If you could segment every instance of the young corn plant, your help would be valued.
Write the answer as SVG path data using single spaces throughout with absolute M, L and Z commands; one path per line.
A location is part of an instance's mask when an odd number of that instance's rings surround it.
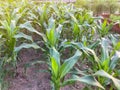
M 99 23 L 98 21 L 96 26 L 98 30 L 98 32 L 100 36 L 100 37 L 104 37 L 104 36 L 108 35 L 112 27 L 112 23 L 109 24 L 107 20 L 99 20 Z
M 120 85 L 119 87 L 120 81 L 119 79 L 115 79 L 120 75 L 117 74 L 118 70 L 118 69 L 115 68 L 118 66 L 117 64 L 120 59 L 120 55 L 119 54 L 120 52 L 118 50 L 120 49 L 116 48 L 111 49 L 110 44 L 109 46 L 109 41 L 107 39 L 103 38 L 100 44 L 101 44 L 101 53 L 98 57 L 100 62 L 98 63 L 97 67 L 94 67 L 92 68 L 96 68 L 95 72 L 97 69 L 98 66 L 98 69 L 99 70 L 101 71 L 98 71 L 97 71 L 95 75 L 101 76 L 105 78 L 98 77 L 98 81 L 106 88 L 109 84 L 110 86 L 110 90 L 116 89 L 115 88 L 115 87 L 119 90 L 120 90 Z M 116 43 L 116 46 L 114 43 L 114 47 L 118 47 L 117 46 L 119 47 L 117 44 L 120 42 Z M 113 87 L 112 83 L 113 81 L 114 85 Z M 112 41 L 111 39 L 110 43 Z M 110 80 L 111 78 L 111 82 Z
M 76 69 L 72 69 L 70 72 L 70 75 L 71 73 L 73 77 L 72 77 L 68 80 L 64 81 L 63 86 L 64 84 L 64 86 L 75 82 L 78 81 L 89 85 L 98 87 L 102 89 L 104 89 L 104 88 L 99 82 L 99 80 L 98 82 L 94 75 L 86 72 L 87 71 L 82 71 L 78 69 L 75 68 L 77 67 L 72 67 Z M 67 48 L 71 48 L 72 47 L 79 50 L 82 54 L 80 58 L 79 59 L 81 62 L 85 59 L 83 58 L 88 56 L 86 55 L 91 55 L 91 52 L 94 57 L 95 55 L 95 54 L 92 49 L 89 48 L 84 46 L 83 44 L 78 42 L 79 43 L 74 42 L 64 41 L 60 46 L 60 48 L 64 48 L 62 49 Z M 96 47 L 96 43 L 95 42 L 92 46 Z M 96 58 L 95 62 L 99 62 L 98 58 L 97 60 Z M 78 63 L 78 62 L 79 61 L 75 62 Z M 91 45 L 90 47 L 92 48 Z
M 38 5 L 34 5 L 34 6 L 30 12 L 28 12 L 29 19 L 34 22 L 35 25 L 39 25 L 40 31 L 44 33 L 46 28 L 45 26 L 48 22 L 48 21 L 51 16 L 52 11 L 51 13 L 50 11 L 50 7 L 49 3 L 44 3 L 46 4 L 39 4 L 39 7 Z
M 89 13 L 83 10 L 83 11 L 78 10 L 74 13 L 69 12 L 69 16 L 71 17 L 70 25 L 71 23 L 71 30 L 72 36 L 74 41 L 79 42 L 81 42 L 83 38 L 86 38 L 87 41 L 88 39 L 90 40 L 86 42 L 90 42 L 93 38 L 95 35 L 96 30 L 95 29 L 95 23 L 94 22 L 95 18 L 91 15 L 89 15 Z
M 65 80 L 65 76 L 69 73 L 69 74 L 73 71 L 71 71 L 76 63 L 77 63 L 80 58 L 80 57 L 82 54 L 82 52 L 78 50 L 77 50 L 73 56 L 63 61 L 65 62 L 61 63 L 60 56 L 60 54 L 55 48 L 51 48 L 50 53 L 50 62 L 49 64 L 51 73 L 51 77 L 53 88 L 53 90 L 60 90 L 60 88 L 65 86 L 69 84 L 71 84 L 77 81 L 81 81 L 80 82 L 94 86 L 96 86 L 100 88 L 104 89 L 101 85 L 92 75 L 88 75 L 82 74 L 84 76 L 80 77 L 76 75 L 75 74 L 75 73 L 72 73 L 73 77 L 69 78 L 70 79 Z M 79 71 L 75 72 L 78 73 L 79 73 Z
M 3 88 L 7 86 L 4 86 L 8 84 L 4 83 L 6 75 L 8 75 L 8 74 L 11 70 L 12 69 L 16 67 L 17 59 L 17 53 L 23 48 L 31 48 L 31 47 L 35 48 L 39 48 L 39 46 L 37 46 L 37 45 L 33 43 L 32 37 L 21 32 L 19 31 L 22 30 L 20 26 L 19 26 L 22 21 L 23 23 L 23 18 L 26 13 L 27 13 L 27 9 L 26 9 L 22 7 L 17 7 L 19 8 L 15 7 L 17 8 L 11 6 L 11 9 L 9 3 L 12 3 L 13 4 L 11 0 L 8 4 L 8 2 L 1 3 L 1 6 L 3 7 L 0 7 L 2 12 L 1 11 L 0 18 L 0 43 L 3 45 L 0 45 L 0 89 L 3 90 L 4 90 Z M 22 40 L 25 40 L 28 42 L 26 43 L 24 43 L 19 46 L 19 44 L 17 44 L 18 40 L 21 40 L 22 37 Z M 28 44 L 29 41 L 30 44 Z M 23 5 L 22 3 L 21 5 Z M 21 41 L 23 42 L 25 41 Z
M 120 81 L 119 79 L 115 79 L 120 75 L 116 76 L 117 74 L 115 73 L 119 70 L 116 69 L 118 61 L 120 60 L 120 56 L 119 54 L 120 52 L 116 49 L 117 50 L 112 49 L 114 50 L 109 50 L 111 49 L 109 44 L 107 43 L 110 42 L 106 40 L 108 39 L 103 38 L 101 42 L 101 50 L 102 48 L 101 52 L 100 57 L 98 57 L 100 61 L 98 64 L 98 65 L 96 65 L 100 71 L 98 71 L 94 74 L 96 75 L 104 77 L 105 78 L 98 77 L 98 82 L 99 80 L 101 84 L 105 87 L 108 87 L 106 86 L 110 85 L 110 90 L 116 89 L 115 88 L 115 87 L 119 90 L 120 90 L 120 85 L 119 87 Z M 114 85 L 113 87 L 112 83 L 113 81 Z M 99 65 L 99 67 L 97 66 Z M 110 80 L 111 78 L 111 82 Z
M 59 40 L 62 29 L 62 25 L 60 23 L 57 27 L 55 19 L 52 17 L 50 19 L 49 17 L 48 24 L 46 27 L 46 32 L 45 33 L 37 31 L 34 27 L 32 27 L 31 23 L 28 21 L 23 24 L 20 25 L 21 28 L 25 28 L 25 29 L 30 31 L 31 32 L 38 34 L 39 36 L 43 38 L 43 40 L 41 41 L 43 41 L 45 45 L 48 49 L 52 47 L 56 47 L 57 49 L 59 42 Z
M 110 90 L 113 90 L 114 86 L 113 88 L 112 82 L 113 82 L 115 87 L 119 90 L 120 88 L 119 83 L 120 85 L 120 80 L 115 78 L 116 77 L 118 77 L 116 73 L 117 71 L 116 72 L 117 68 L 116 70 L 117 63 L 120 59 L 119 51 L 114 51 L 114 49 L 111 53 L 109 50 L 109 47 L 108 42 L 104 37 L 101 42 L 101 47 L 102 51 L 101 49 L 101 54 L 97 57 L 96 53 L 92 50 L 91 51 L 88 47 L 89 52 L 88 53 L 90 54 L 87 54 L 89 57 L 89 59 L 87 60 L 94 61 L 94 60 L 96 61 L 92 64 L 97 64 L 94 66 L 90 68 L 94 71 L 92 72 L 97 72 L 94 74 L 98 79 L 98 80 L 103 86 L 103 87 L 107 88 L 108 85 L 110 85 Z M 89 55 L 92 54 L 94 58 L 90 58 L 91 56 Z M 105 78 L 98 77 L 101 76 Z M 86 47 L 85 50 L 87 50 Z
M 62 64 L 60 58 L 60 54 L 55 48 L 51 48 L 50 53 L 50 64 L 51 78 L 53 86 L 53 90 L 60 90 L 60 89 L 63 84 L 64 78 L 68 72 L 72 69 L 75 63 L 79 60 L 81 53 L 80 51 L 77 51 L 74 56 L 73 56 L 70 58 L 66 60 L 65 60 Z
M 85 57 L 89 59 L 87 60 L 91 60 L 89 61 L 92 62 L 93 66 L 91 67 L 90 65 L 89 68 L 91 68 L 92 72 L 91 71 L 89 72 L 93 74 L 88 74 L 84 73 L 84 74 L 82 72 L 82 75 L 90 75 L 94 76 L 94 78 L 96 77 L 99 83 L 100 82 L 102 86 L 102 89 L 104 89 L 103 87 L 107 88 L 108 85 L 110 85 L 110 90 L 112 90 L 116 87 L 119 90 L 120 88 L 119 83 L 120 85 L 120 80 L 116 78 L 119 76 L 118 73 L 120 71 L 116 71 L 118 70 L 114 68 L 118 65 L 117 63 L 120 59 L 119 51 L 115 51 L 111 52 L 111 53 L 109 52 L 108 54 L 109 49 L 108 48 L 109 46 L 106 40 L 106 39 L 103 38 L 101 42 L 101 46 L 102 50 L 100 55 L 97 56 L 95 52 L 93 52 L 95 51 L 91 49 L 83 45 L 84 44 L 77 42 L 79 43 L 71 42 L 64 42 L 62 46 L 69 47 L 71 46 L 75 48 L 80 50 L 83 54 L 84 52 Z M 92 45 L 92 49 L 94 46 L 97 47 L 95 46 L 97 45 Z M 114 85 L 113 87 L 112 83 L 113 81 Z M 100 77 L 102 76 L 103 78 Z M 90 45 L 89 47 L 91 47 Z M 114 55 L 113 53 L 114 52 Z M 81 73 L 80 74 L 81 76 Z
M 25 21 L 22 19 L 27 12 L 28 9 L 25 9 L 21 7 L 19 8 L 15 7 L 17 8 L 7 8 L 9 7 L 9 3 L 6 9 L 4 5 L 3 4 L 3 9 L 5 9 L 4 16 L 3 15 L 0 21 L 0 34 L 5 41 L 3 48 L 4 50 L 3 54 L 7 57 L 8 57 L 9 60 L 8 60 L 11 65 L 12 63 L 15 67 L 16 64 L 17 56 L 18 51 L 23 48 L 28 48 L 33 47 L 33 49 L 35 44 L 38 49 L 38 47 L 35 43 L 34 45 L 32 44 L 33 45 L 25 43 L 24 43 L 19 47 L 17 43 L 17 40 L 20 40 L 20 38 L 23 38 L 24 40 L 28 40 L 28 42 L 33 43 L 32 37 L 21 32 L 20 30 L 22 30 L 20 26 L 20 22 L 23 21 L 21 22 Z
M 8 58 L 11 57 L 12 61 L 16 61 L 15 57 L 16 59 L 16 54 L 14 50 L 16 45 L 16 41 L 17 41 L 15 37 L 15 36 L 18 32 L 19 30 L 19 26 L 16 24 L 18 24 L 18 20 L 19 20 L 21 15 L 20 14 L 18 19 L 18 17 L 14 17 L 14 20 L 13 18 L 9 12 L 8 10 L 8 16 L 10 17 L 7 18 L 8 17 L 4 17 L 6 18 L 8 19 L 6 19 L 2 21 L 1 19 L 0 23 L 1 25 L 0 30 L 0 34 L 3 36 L 1 37 L 5 39 L 5 45 L 4 46 L 5 52 L 3 53 L 8 55 Z M 14 10 L 13 12 L 14 14 L 16 10 Z

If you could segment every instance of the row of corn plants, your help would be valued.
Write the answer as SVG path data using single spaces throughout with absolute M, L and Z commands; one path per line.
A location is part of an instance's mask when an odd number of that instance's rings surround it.
M 51 80 L 50 78 L 52 90 L 59 90 L 63 87 L 67 85 L 75 83 L 77 81 L 86 84 L 85 89 L 92 90 L 108 90 L 106 89 L 113 90 L 120 90 L 120 67 L 119 63 L 120 57 L 120 35 L 115 33 L 111 32 L 112 27 L 112 23 L 108 24 L 106 19 L 105 21 L 102 17 L 94 17 L 92 12 L 81 8 L 76 8 L 73 4 L 57 3 L 39 3 L 31 1 L 25 0 L 19 1 L 21 0 L 5 0 L 4 2 L 0 0 L 0 59 L 0 84 L 1 90 L 4 90 L 4 82 L 5 78 L 11 70 L 15 70 L 17 63 L 19 60 L 19 51 L 24 48 L 28 48 L 41 49 L 46 56 L 46 60 L 41 60 L 42 56 L 39 61 L 48 65 L 48 71 L 51 76 Z M 65 79 L 67 75 L 71 75 L 69 79 Z M 88 65 L 87 69 L 82 67 L 87 64 Z M 39 41 L 43 46 L 38 45 Z M 36 39 L 32 37 L 37 36 Z

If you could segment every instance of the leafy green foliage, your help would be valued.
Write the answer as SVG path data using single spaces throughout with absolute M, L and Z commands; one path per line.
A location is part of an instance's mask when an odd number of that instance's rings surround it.
M 7 74 L 7 70 L 10 71 L 4 66 L 9 65 L 16 65 L 18 53 L 21 49 L 26 48 L 42 49 L 45 53 L 45 61 L 39 61 L 32 63 L 34 64 L 43 62 L 49 65 L 48 70 L 51 75 L 51 79 L 53 90 L 59 90 L 66 85 L 74 83 L 77 81 L 90 85 L 88 88 L 86 85 L 86 88 L 90 89 L 94 87 L 96 89 L 106 89 L 109 84 L 110 89 L 120 89 L 119 85 L 120 83 L 119 79 L 120 69 L 119 71 L 120 66 L 119 62 L 120 58 L 120 35 L 116 34 L 111 34 L 110 30 L 112 25 L 113 24 L 108 24 L 107 20 L 103 20 L 103 19 L 98 17 L 94 17 L 92 12 L 85 9 L 77 8 L 71 4 L 57 3 L 36 3 L 31 1 L 23 0 L 21 1 L 7 0 L 4 2 L 0 1 L 0 81 L 4 81 L 4 79 Z M 65 79 L 68 74 L 71 76 L 68 80 Z M 34 35 L 39 40 L 34 40 Z M 44 45 L 38 45 L 39 42 Z M 88 67 L 84 68 L 87 64 Z
M 97 22 L 97 27 L 99 34 L 100 32 L 101 37 L 103 37 L 108 34 L 112 27 L 112 23 L 109 24 L 107 20 L 103 20 L 103 23 L 102 20 L 100 20 L 98 24 Z
M 52 80 L 52 81 L 55 85 L 54 84 L 55 90 L 59 90 L 61 86 L 62 82 L 61 81 L 65 76 L 73 67 L 75 64 L 79 59 L 81 55 L 81 52 L 79 51 L 75 51 L 77 52 L 73 55 L 75 56 L 70 57 L 69 59 L 65 60 L 64 61 L 61 65 L 60 60 L 60 55 L 58 51 L 56 51 L 55 47 L 54 49 L 53 47 L 52 52 L 50 56 L 51 65 L 51 69 L 52 77 L 51 76 Z M 57 59 L 54 54 L 56 54 L 57 52 L 58 56 Z

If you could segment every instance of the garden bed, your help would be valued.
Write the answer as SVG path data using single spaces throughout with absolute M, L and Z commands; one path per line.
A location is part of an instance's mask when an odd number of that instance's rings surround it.
M 68 90 L 101 90 L 115 90 L 120 89 L 120 66 L 119 62 L 120 58 L 120 35 L 116 33 L 110 31 L 112 28 L 116 29 L 120 28 L 116 24 L 115 28 L 111 22 L 111 20 L 98 17 L 93 15 L 91 11 L 81 8 L 76 7 L 72 4 L 62 3 L 43 3 L 29 2 L 26 0 L 19 1 L 9 0 L 7 1 L 0 1 L 0 61 L 0 89 L 3 90 L 6 88 L 9 90 Z

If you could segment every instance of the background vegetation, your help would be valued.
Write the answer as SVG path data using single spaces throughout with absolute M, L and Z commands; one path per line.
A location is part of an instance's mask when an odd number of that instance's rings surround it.
M 92 11 L 96 14 L 108 13 L 113 14 L 116 12 L 119 13 L 119 8 L 120 10 L 119 4 L 119 0 L 77 0 L 75 3 L 76 6 L 79 7 L 85 8 Z

